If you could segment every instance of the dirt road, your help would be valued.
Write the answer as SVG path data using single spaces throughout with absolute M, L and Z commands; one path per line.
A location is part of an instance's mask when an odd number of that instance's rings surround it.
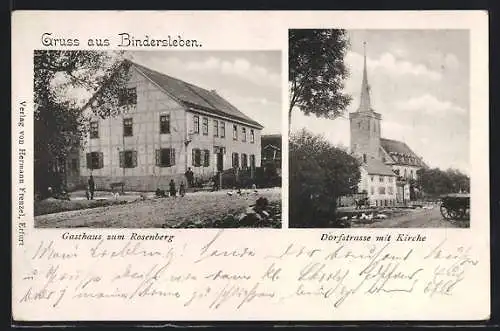
M 211 192 L 200 192 L 188 194 L 184 197 L 153 199 L 112 206 L 70 211 L 44 215 L 35 217 L 35 227 L 46 228 L 67 228 L 82 227 L 105 228 L 134 228 L 169 227 L 182 221 L 189 220 L 195 221 L 200 220 L 221 218 L 229 214 L 235 214 L 243 212 L 249 205 L 254 203 L 260 197 L 265 197 L 270 201 L 281 200 L 281 189 L 277 188 L 261 189 L 256 193 L 251 193 L 240 196 L 236 194 L 228 195 L 227 191 Z
M 388 228 L 450 228 L 469 227 L 469 221 L 452 221 L 444 220 L 437 206 L 432 209 L 416 209 L 404 215 L 390 219 L 383 220 L 374 222 L 370 224 L 353 224 L 353 227 L 365 227 Z

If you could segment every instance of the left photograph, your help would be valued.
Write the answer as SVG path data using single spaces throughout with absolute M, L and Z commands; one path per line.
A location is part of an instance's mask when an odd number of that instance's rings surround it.
M 280 51 L 216 51 L 124 52 L 37 50 L 34 54 L 34 223 L 39 228 L 281 228 L 281 137 L 282 79 Z

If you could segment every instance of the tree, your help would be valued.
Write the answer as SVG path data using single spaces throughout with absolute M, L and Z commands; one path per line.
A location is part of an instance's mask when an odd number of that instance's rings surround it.
M 87 108 L 104 118 L 124 110 L 118 106 L 116 95 L 124 88 L 128 75 L 129 62 L 123 60 L 122 53 L 112 52 L 80 51 L 38 50 L 34 54 L 34 143 L 35 191 L 42 195 L 47 193 L 46 188 L 50 186 L 57 189 L 64 184 L 62 178 L 68 154 L 80 145 L 81 139 L 88 129 L 88 121 L 83 110 Z M 91 101 L 84 107 L 83 101 L 87 101 L 93 95 Z
M 344 81 L 348 76 L 348 71 L 345 65 L 344 60 L 349 43 L 345 30 L 335 29 L 295 29 L 289 31 L 289 83 L 290 87 L 289 120 L 290 126 L 293 107 L 297 107 L 307 115 L 313 114 L 319 117 L 333 119 L 341 115 L 351 101 L 351 97 L 343 92 Z
M 450 169 L 443 171 L 438 168 L 428 169 L 423 168 L 417 171 L 418 185 L 425 194 L 429 196 L 438 196 L 443 194 L 463 192 L 469 192 L 470 188 L 470 181 L 469 177 L 458 170 Z
M 324 227 L 331 226 L 331 221 L 335 219 L 336 204 L 337 198 L 343 195 L 356 192 L 358 183 L 360 179 L 359 162 L 343 150 L 335 147 L 331 144 L 321 135 L 315 135 L 304 130 L 290 136 L 289 153 L 290 170 L 289 175 L 289 221 L 291 226 L 298 227 Z

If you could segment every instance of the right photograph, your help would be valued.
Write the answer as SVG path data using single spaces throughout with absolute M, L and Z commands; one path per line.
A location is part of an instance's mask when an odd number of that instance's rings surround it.
M 332 29 L 290 29 L 289 34 L 289 175 L 289 228 L 470 228 L 470 109 L 469 30 L 354 30 Z

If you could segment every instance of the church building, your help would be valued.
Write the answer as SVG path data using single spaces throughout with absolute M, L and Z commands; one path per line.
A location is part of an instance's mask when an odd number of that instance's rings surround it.
M 381 138 L 381 127 L 382 115 L 374 110 L 371 105 L 370 94 L 370 87 L 368 82 L 365 50 L 364 59 L 364 65 L 361 92 L 360 104 L 357 110 L 349 114 L 350 122 L 350 144 L 351 154 L 357 158 L 360 162 L 361 179 L 358 185 L 358 191 L 367 193 L 370 204 L 377 206 L 390 206 L 407 202 L 414 198 L 414 183 L 417 178 L 417 170 L 426 166 L 420 157 L 411 150 L 406 143 L 396 140 Z

